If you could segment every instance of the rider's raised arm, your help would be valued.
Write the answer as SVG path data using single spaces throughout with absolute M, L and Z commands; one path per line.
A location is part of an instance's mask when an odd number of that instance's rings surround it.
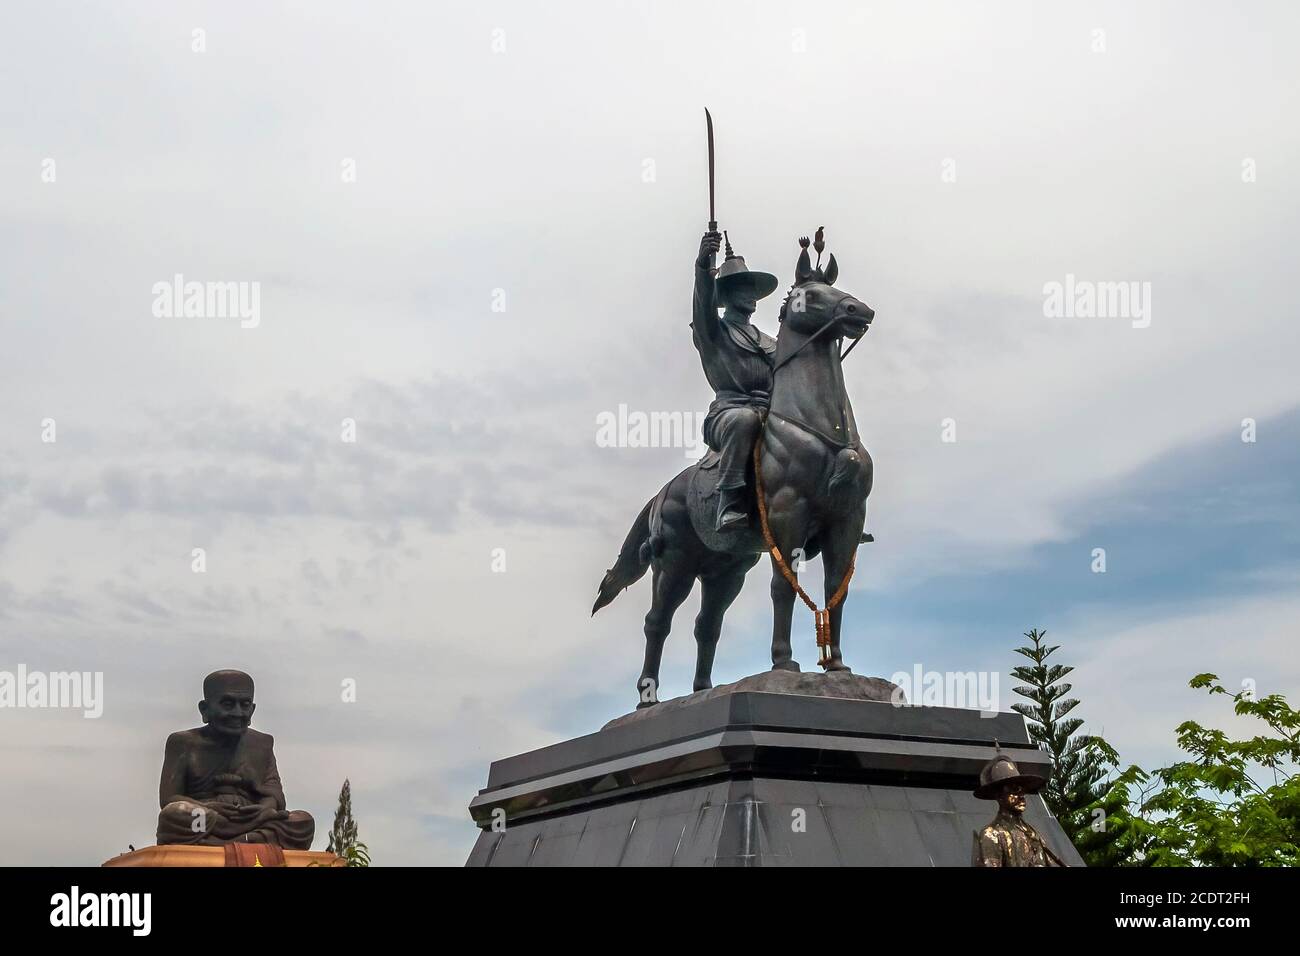
M 721 246 L 721 234 L 715 231 L 705 232 L 701 241 L 700 250 L 695 263 L 695 276 L 692 321 L 692 327 L 698 335 L 713 337 L 718 331 L 718 319 L 713 272 L 714 259 Z

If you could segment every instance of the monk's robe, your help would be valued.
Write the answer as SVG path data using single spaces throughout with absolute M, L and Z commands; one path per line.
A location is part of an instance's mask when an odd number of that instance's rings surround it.
M 203 727 L 171 734 L 167 740 L 161 781 L 157 844 L 221 845 L 232 842 L 270 843 L 287 849 L 309 849 L 314 835 L 314 819 L 305 811 L 288 812 L 273 752 L 273 736 L 248 728 L 233 742 L 210 733 Z

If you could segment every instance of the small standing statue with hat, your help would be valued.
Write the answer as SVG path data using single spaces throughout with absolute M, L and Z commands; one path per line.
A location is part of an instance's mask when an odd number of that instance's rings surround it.
M 1036 774 L 1022 774 L 1014 762 L 1004 754 L 1000 753 L 981 769 L 979 786 L 973 792 L 977 798 L 997 801 L 998 811 L 991 823 L 975 833 L 972 855 L 972 867 L 1052 867 L 1065 865 L 1048 847 L 1040 835 L 1023 817 L 1026 806 L 1025 796 L 1039 791 L 1046 783 L 1046 779 Z

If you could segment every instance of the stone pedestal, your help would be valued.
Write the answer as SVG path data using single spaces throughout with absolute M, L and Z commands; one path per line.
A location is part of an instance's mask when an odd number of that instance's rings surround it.
M 996 805 L 971 796 L 982 766 L 995 755 L 995 740 L 1023 771 L 1050 776 L 1050 760 L 1029 741 L 1023 718 L 1014 712 L 983 716 L 979 711 L 894 705 L 889 682 L 843 674 L 780 674 L 752 678 L 642 710 L 610 722 L 596 733 L 492 763 L 486 786 L 470 804 L 471 817 L 482 830 L 466 864 L 470 866 L 713 866 L 801 865 L 970 866 L 973 834 L 993 819 Z M 1030 795 L 1025 816 L 1066 864 L 1083 865 L 1080 857 L 1038 795 Z
M 176 845 L 155 845 L 119 855 L 103 863 L 103 867 L 223 867 L 227 866 L 225 848 L 217 846 Z M 346 865 L 344 860 L 332 853 L 320 851 L 283 850 L 284 866 L 291 868 L 302 867 L 341 867 Z

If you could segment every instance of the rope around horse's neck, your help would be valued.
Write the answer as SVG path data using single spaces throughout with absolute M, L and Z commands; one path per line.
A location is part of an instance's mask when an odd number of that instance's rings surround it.
M 756 496 L 762 534 L 769 551 L 786 581 L 814 614 L 817 646 L 819 650 L 818 665 L 827 668 L 830 663 L 831 629 L 830 614 L 844 599 L 855 568 L 856 552 L 852 553 L 845 575 L 824 609 L 820 609 L 798 582 L 797 576 L 783 557 L 770 529 L 766 501 L 761 472 L 761 453 L 766 424 L 765 416 L 755 443 L 753 454 Z

